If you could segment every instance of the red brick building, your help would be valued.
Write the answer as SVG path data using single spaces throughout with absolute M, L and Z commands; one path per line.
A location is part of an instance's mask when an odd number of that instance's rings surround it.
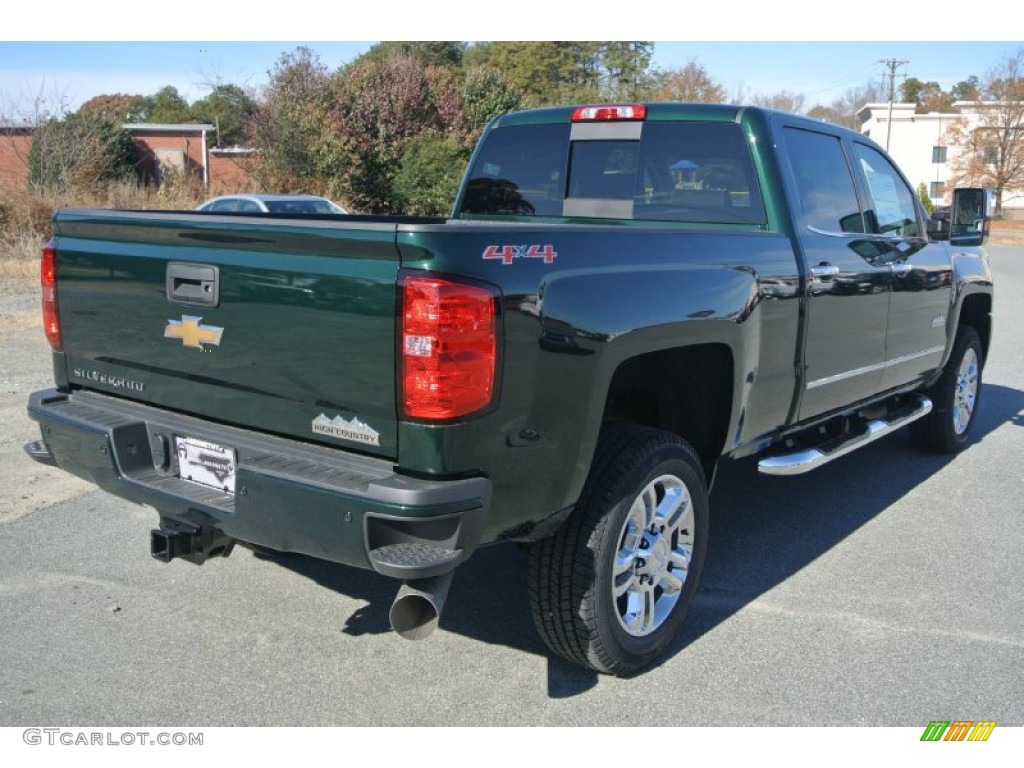
M 210 124 L 158 124 L 136 123 L 123 126 L 135 141 L 140 153 L 139 171 L 141 180 L 147 183 L 160 183 L 168 173 L 192 174 L 201 179 L 205 185 L 209 183 L 209 141 L 216 128 Z
M 140 151 L 139 177 L 142 182 L 157 185 L 171 172 L 195 174 L 211 192 L 246 190 L 249 184 L 250 170 L 258 157 L 254 150 L 242 149 L 218 150 L 210 146 L 216 128 L 210 124 L 165 124 L 133 123 L 122 126 L 135 141 Z M 0 127 L 0 187 L 24 188 L 28 178 L 28 155 L 32 139 L 32 128 L 28 126 Z
M 28 155 L 32 140 L 32 128 L 23 126 L 0 126 L 0 188 L 24 188 L 28 175 Z
M 256 150 L 244 148 L 231 148 L 217 149 L 209 149 L 208 158 L 208 186 L 210 195 L 241 191 L 257 191 L 252 183 L 253 171 L 259 157 Z

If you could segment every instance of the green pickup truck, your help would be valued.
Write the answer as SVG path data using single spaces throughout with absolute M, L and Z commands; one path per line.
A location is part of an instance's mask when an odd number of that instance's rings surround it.
M 654 661 L 677 632 L 697 589 L 709 535 L 708 491 L 720 459 L 758 455 L 763 473 L 804 473 L 908 424 L 917 443 L 931 451 L 955 452 L 970 441 L 991 334 L 992 278 L 982 247 L 987 229 L 985 190 L 957 190 L 947 240 L 929 235 L 925 213 L 906 179 L 874 141 L 852 131 L 791 114 L 722 105 L 634 104 L 555 108 L 509 114 L 493 120 L 479 142 L 449 218 L 61 210 L 42 256 L 43 321 L 53 352 L 55 388 L 31 394 L 28 411 L 42 431 L 25 451 L 160 514 L 150 542 L 153 558 L 197 562 L 229 554 L 236 543 L 270 552 L 297 552 L 401 580 L 391 626 L 406 638 L 425 637 L 438 622 L 453 571 L 481 545 L 518 541 L 528 552 L 528 585 L 536 627 L 552 652 L 598 671 L 624 676 Z

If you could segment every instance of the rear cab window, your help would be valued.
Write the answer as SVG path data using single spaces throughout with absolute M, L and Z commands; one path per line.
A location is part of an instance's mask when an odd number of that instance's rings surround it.
M 733 122 L 656 121 L 652 122 L 571 123 L 498 127 L 490 132 L 472 166 L 459 210 L 459 215 L 480 216 L 551 217 L 758 225 L 766 224 L 766 215 L 747 141 L 741 126 Z

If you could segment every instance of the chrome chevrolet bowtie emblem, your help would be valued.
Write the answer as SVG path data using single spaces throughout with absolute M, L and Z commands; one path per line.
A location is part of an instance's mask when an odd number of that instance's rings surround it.
M 181 339 L 184 346 L 191 347 L 203 350 L 208 346 L 219 346 L 224 328 L 201 324 L 201 317 L 183 315 L 181 320 L 169 320 L 164 333 L 165 338 Z

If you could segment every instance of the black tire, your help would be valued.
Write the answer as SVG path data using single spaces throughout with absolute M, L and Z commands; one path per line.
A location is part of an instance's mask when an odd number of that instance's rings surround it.
M 979 404 L 982 386 L 983 351 L 979 335 L 973 327 L 961 324 L 957 331 L 952 352 L 939 379 L 927 392 L 933 403 L 933 410 L 929 415 L 914 422 L 910 427 L 912 440 L 921 449 L 937 453 L 957 453 L 969 443 Z
M 528 582 L 534 624 L 547 646 L 556 654 L 595 671 L 621 676 L 634 672 L 654 661 L 678 632 L 697 588 L 707 546 L 708 526 L 708 499 L 703 469 L 692 447 L 673 433 L 631 425 L 615 425 L 603 431 L 591 469 L 575 511 L 554 536 L 531 545 L 528 551 Z M 642 518 L 645 526 L 654 520 L 656 531 L 637 525 Z

